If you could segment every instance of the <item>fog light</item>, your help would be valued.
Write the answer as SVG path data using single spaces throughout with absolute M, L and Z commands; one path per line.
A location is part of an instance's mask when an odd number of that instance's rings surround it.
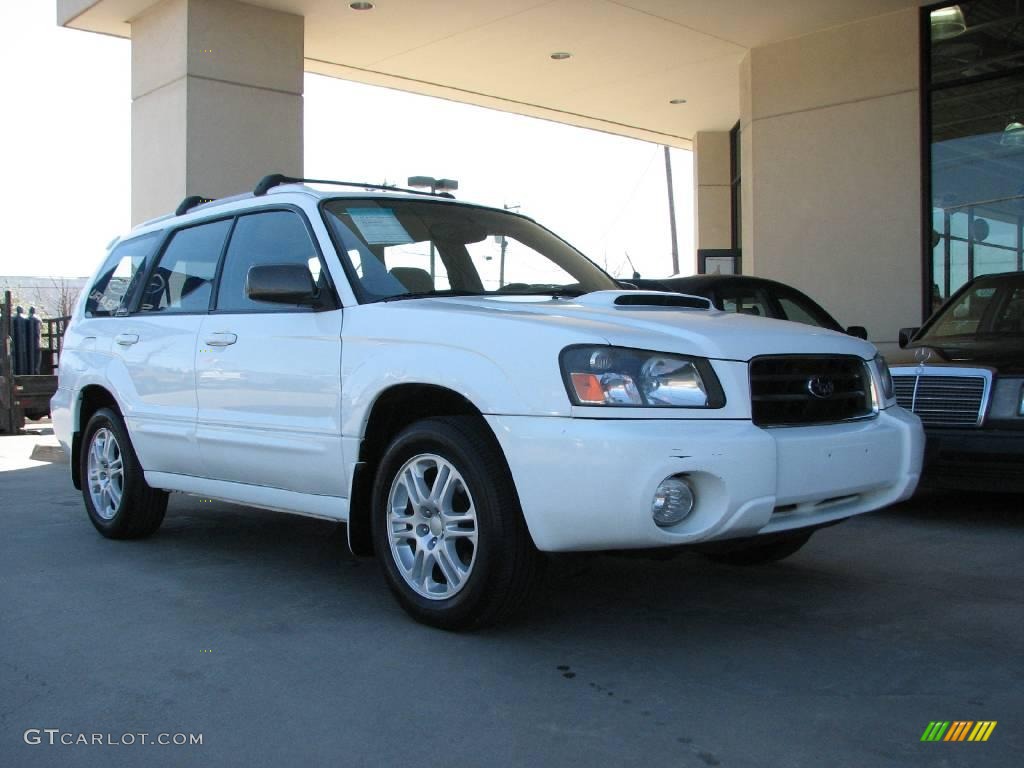
M 655 492 L 652 502 L 652 518 L 656 525 L 663 527 L 675 525 L 685 519 L 693 509 L 695 496 L 692 488 L 685 478 L 681 476 L 672 476 L 662 481 Z

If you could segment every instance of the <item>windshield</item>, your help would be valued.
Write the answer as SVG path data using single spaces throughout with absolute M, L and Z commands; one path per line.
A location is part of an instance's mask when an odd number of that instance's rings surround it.
M 460 295 L 579 295 L 593 291 L 620 288 L 615 281 L 568 244 L 527 218 L 484 208 L 433 201 L 378 199 L 333 199 L 323 205 L 324 213 L 353 286 L 362 302 L 429 296 Z
M 923 334 L 922 340 L 945 340 L 985 338 L 991 337 L 1024 338 L 1024 273 L 980 280 L 969 287 L 942 309 Z

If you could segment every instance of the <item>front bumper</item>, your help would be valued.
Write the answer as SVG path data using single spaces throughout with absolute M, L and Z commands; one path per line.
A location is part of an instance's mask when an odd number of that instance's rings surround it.
M 886 506 L 912 495 L 920 473 L 924 440 L 918 418 L 899 408 L 889 408 L 870 420 L 821 426 L 762 429 L 745 420 L 609 419 L 509 416 L 486 416 L 508 460 L 528 526 L 537 547 L 544 551 L 593 550 L 660 547 L 750 536 L 825 524 Z M 657 528 L 650 516 L 651 501 L 658 484 L 668 476 L 685 473 L 696 491 L 697 503 L 689 517 L 672 528 Z
M 987 491 L 1024 492 L 1024 430 L 991 428 L 955 429 L 928 428 L 926 432 L 927 441 L 922 483 L 934 487 Z

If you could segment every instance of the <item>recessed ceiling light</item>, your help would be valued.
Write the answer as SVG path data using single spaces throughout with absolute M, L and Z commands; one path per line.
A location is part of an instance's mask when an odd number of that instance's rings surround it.
M 565 60 L 571 58 L 572 54 L 569 52 L 561 51 L 550 53 L 550 58 L 554 60 Z
M 683 98 L 674 98 L 668 102 L 673 105 L 678 105 L 687 103 L 687 99 Z
M 370 10 L 374 8 L 374 4 L 371 2 L 360 1 L 350 3 L 350 8 L 359 11 L 363 11 Z

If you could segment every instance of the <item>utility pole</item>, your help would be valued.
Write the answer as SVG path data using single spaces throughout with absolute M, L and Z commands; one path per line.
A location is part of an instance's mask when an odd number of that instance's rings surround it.
M 670 152 L 669 146 L 665 145 L 664 152 L 667 184 L 672 253 L 672 275 L 678 275 L 680 270 L 674 202 L 674 196 Z
M 500 261 L 499 288 L 504 286 L 505 282 L 505 266 L 506 260 L 507 238 L 505 235 L 500 235 Z M 502 205 L 506 211 L 517 210 L 522 206 L 518 205 L 510 205 L 506 203 Z

